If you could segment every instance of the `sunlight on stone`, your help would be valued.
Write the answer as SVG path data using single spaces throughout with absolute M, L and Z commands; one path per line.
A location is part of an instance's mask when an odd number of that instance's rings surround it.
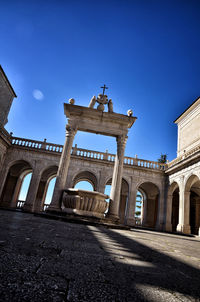
M 192 296 L 184 294 L 184 295 L 178 292 L 174 292 L 172 293 L 162 288 L 151 285 L 152 286 L 145 284 L 140 284 L 136 283 L 136 287 L 142 294 L 145 298 L 148 298 L 148 301 L 158 302 L 163 301 L 163 297 L 165 297 L 165 300 L 168 301 L 177 301 L 178 298 L 178 301 L 194 301 L 194 298 L 193 300 Z
M 105 251 L 109 253 L 111 257 L 113 257 L 115 260 L 117 262 L 126 264 L 136 266 L 147 268 L 156 268 L 154 267 L 156 266 L 151 263 L 146 261 L 140 260 L 140 256 L 131 252 L 122 245 L 111 238 L 106 234 L 95 227 L 93 226 L 88 226 L 88 227 Z

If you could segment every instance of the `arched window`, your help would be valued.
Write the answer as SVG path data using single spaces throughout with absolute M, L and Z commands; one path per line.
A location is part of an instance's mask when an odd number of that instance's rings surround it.
M 23 179 L 20 191 L 18 198 L 17 205 L 17 207 L 22 207 L 26 199 L 28 191 L 29 188 L 32 175 L 32 173 L 28 173 Z
M 52 198 L 55 185 L 56 177 L 53 177 L 50 181 L 48 187 L 44 203 L 44 210 L 50 205 Z

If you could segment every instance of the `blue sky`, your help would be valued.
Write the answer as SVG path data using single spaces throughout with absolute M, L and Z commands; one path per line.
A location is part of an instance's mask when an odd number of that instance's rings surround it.
M 88 106 L 91 97 L 101 92 L 100 88 L 104 83 L 109 87 L 107 91 L 108 97 L 113 100 L 115 112 L 126 114 L 127 110 L 131 108 L 138 119 L 130 131 L 125 154 L 132 157 L 137 153 L 139 158 L 157 160 L 161 153 L 167 153 L 170 160 L 176 157 L 177 129 L 173 122 L 200 94 L 200 58 L 199 54 L 200 44 L 200 28 L 199 24 L 200 6 L 200 1 L 186 0 L 176 0 L 170 1 L 160 0 L 86 1 L 36 1 L 5 1 L 1 0 L 0 19 L 0 32 L 1 42 L 0 53 L 1 63 L 18 97 L 14 101 L 6 128 L 17 136 L 39 140 L 46 138 L 50 142 L 63 144 L 65 136 L 65 125 L 66 121 L 63 110 L 63 103 L 68 101 L 71 97 L 75 98 L 77 105 Z M 113 154 L 116 149 L 115 138 L 103 137 L 82 133 L 78 133 L 75 140 L 79 147 L 103 151 L 107 149 Z M 37 89 L 42 92 L 38 97 Z

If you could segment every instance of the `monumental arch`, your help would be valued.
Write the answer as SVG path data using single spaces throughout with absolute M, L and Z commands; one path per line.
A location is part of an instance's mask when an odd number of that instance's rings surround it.
M 108 214 L 110 218 L 117 219 L 119 218 L 119 210 L 120 196 L 124 159 L 124 154 L 127 137 L 128 129 L 132 126 L 136 119 L 136 117 L 122 115 L 113 112 L 113 105 L 110 107 L 108 102 L 107 95 L 99 94 L 97 99 L 98 105 L 97 109 L 93 108 L 96 98 L 93 97 L 88 108 L 74 105 L 74 101 L 69 104 L 64 104 L 64 108 L 65 114 L 68 119 L 68 122 L 66 126 L 66 138 L 60 162 L 52 201 L 50 208 L 52 210 L 60 210 L 60 202 L 63 191 L 66 187 L 66 182 L 70 161 L 70 156 L 74 137 L 77 131 L 82 131 L 115 137 L 117 142 L 117 154 L 115 155 L 115 159 L 113 172 L 109 208 Z M 108 104 L 108 112 L 104 112 L 104 104 Z
M 131 226 L 135 226 L 135 209 L 137 192 L 142 193 L 142 205 L 141 226 L 175 232 L 198 234 L 200 223 L 200 130 L 199 126 L 200 114 L 200 101 L 199 97 L 175 122 L 178 128 L 177 158 L 170 162 L 164 164 L 134 157 L 124 157 L 125 144 L 127 137 L 127 130 L 136 119 L 131 116 L 131 112 L 126 116 L 114 113 L 112 101 L 110 102 L 108 113 L 93 107 L 97 100 L 92 98 L 88 108 L 75 105 L 71 99 L 69 104 L 65 104 L 65 114 L 68 119 L 66 130 L 67 138 L 64 146 L 45 141 L 38 141 L 27 138 L 15 137 L 5 129 L 8 115 L 13 99 L 16 95 L 2 68 L 0 68 L 0 103 L 2 110 L 0 120 L 0 208 L 15 208 L 35 213 L 44 212 L 49 206 L 49 210 L 62 210 L 62 192 L 69 188 L 73 189 L 79 180 L 87 180 L 92 184 L 95 197 L 97 193 L 104 195 L 106 184 L 112 184 L 112 190 L 110 195 L 109 212 L 111 218 L 118 218 L 120 223 Z M 107 151 L 103 152 L 92 150 L 83 149 L 76 145 L 72 147 L 74 134 L 79 130 L 90 131 L 105 134 L 104 127 L 96 129 L 90 124 L 84 122 L 92 111 L 100 124 L 101 116 L 103 123 L 110 123 L 108 116 L 112 116 L 124 126 L 116 131 L 115 125 L 118 123 L 109 124 L 109 133 L 117 138 L 117 154 L 111 154 Z M 58 177 L 51 206 L 45 204 L 45 198 L 49 183 L 54 176 Z M 24 179 L 29 173 L 33 173 L 25 200 L 19 200 L 19 195 Z M 81 122 L 76 125 L 78 114 L 82 114 Z M 66 177 L 61 177 L 63 172 Z

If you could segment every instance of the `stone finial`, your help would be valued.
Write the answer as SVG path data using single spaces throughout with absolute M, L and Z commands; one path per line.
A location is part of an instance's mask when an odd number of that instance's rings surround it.
M 94 108 L 94 106 L 96 102 L 96 98 L 97 97 L 93 96 L 90 102 L 88 107 L 90 108 Z
M 130 108 L 127 112 L 127 115 L 131 117 L 133 114 L 132 108 L 131 110 Z
M 113 113 L 113 103 L 111 98 L 108 103 L 108 112 Z
M 104 105 L 108 103 L 108 100 L 107 95 L 99 94 L 97 98 L 97 101 L 99 104 L 97 108 L 98 110 L 103 111 L 104 111 Z
M 75 104 L 75 100 L 72 98 L 69 99 L 69 104 L 74 105 Z

